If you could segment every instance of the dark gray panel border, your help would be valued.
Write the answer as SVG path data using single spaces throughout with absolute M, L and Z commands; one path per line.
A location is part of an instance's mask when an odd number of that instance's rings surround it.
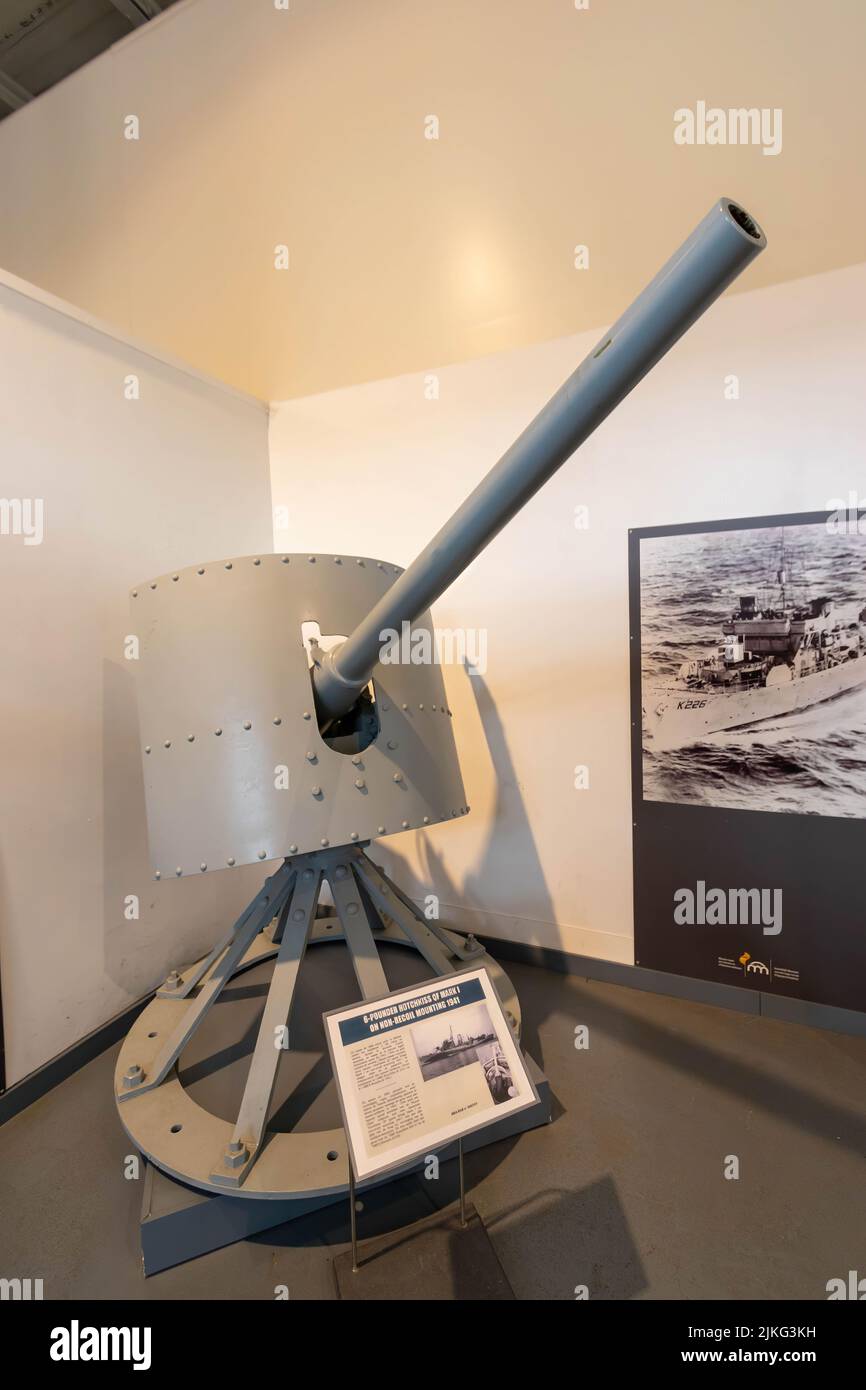
M 829 1005 L 771 995 L 758 991 L 570 953 L 559 949 L 482 936 L 481 940 L 494 959 L 509 960 L 588 980 L 622 986 L 803 1025 L 866 1038 L 866 1014 Z

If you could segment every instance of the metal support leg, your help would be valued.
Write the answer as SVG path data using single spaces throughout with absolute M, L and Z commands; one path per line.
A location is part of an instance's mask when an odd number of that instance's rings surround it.
M 386 893 L 390 904 L 385 910 L 392 917 L 391 905 L 401 903 L 411 916 L 415 918 L 425 930 L 437 938 L 447 955 L 467 960 L 484 954 L 484 948 L 470 933 L 465 939 L 456 934 L 445 929 L 437 921 L 429 921 L 421 916 L 417 907 L 403 890 L 389 878 L 387 874 L 363 853 L 359 852 L 356 856 L 356 864 L 361 873 L 375 878 Z
M 351 858 L 348 854 L 333 866 L 328 866 L 325 871 L 333 896 L 360 989 L 365 1000 L 389 993 L 389 987 L 367 917 L 365 908 L 353 876 Z
M 260 1152 L 281 1054 L 283 1050 L 279 1029 L 288 1027 L 296 984 L 320 890 L 322 872 L 319 868 L 307 867 L 299 874 L 290 902 L 281 914 L 284 931 L 268 992 L 234 1133 L 227 1149 L 218 1161 L 211 1175 L 215 1181 L 234 1187 L 240 1187 Z
M 158 1086 L 165 1078 L 227 983 L 254 939 L 275 913 L 280 911 L 292 887 L 296 871 L 286 863 L 269 881 L 268 892 L 259 894 L 256 900 L 258 906 L 249 916 L 229 947 L 180 1019 L 146 1074 L 125 1078 L 125 1088 L 118 1093 L 118 1100 L 130 1100 Z
M 455 964 L 437 936 L 432 933 L 413 905 L 407 906 L 387 882 L 379 869 L 363 856 L 359 855 L 354 862 L 355 872 L 373 901 L 375 906 L 394 920 L 412 944 L 423 956 L 436 974 L 447 974 L 453 971 Z
M 177 976 L 177 983 L 171 985 L 167 982 L 156 992 L 158 997 L 177 998 L 187 998 L 231 943 L 235 936 L 244 926 L 254 912 L 259 912 L 273 892 L 273 878 L 268 878 L 256 896 L 245 908 L 233 926 L 225 935 L 197 965 L 195 969 L 182 977 Z

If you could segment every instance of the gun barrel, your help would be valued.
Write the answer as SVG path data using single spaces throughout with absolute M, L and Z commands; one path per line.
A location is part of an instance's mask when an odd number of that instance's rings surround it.
M 386 639 L 381 634 L 414 620 L 426 610 L 721 294 L 767 244 L 759 225 L 737 204 L 724 197 L 717 202 L 682 245 L 544 407 L 449 520 L 347 639 L 315 669 L 316 694 L 320 715 L 332 719 L 346 713 L 369 680 Z

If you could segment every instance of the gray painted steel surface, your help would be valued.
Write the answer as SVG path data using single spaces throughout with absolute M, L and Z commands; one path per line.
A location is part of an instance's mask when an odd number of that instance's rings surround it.
M 342 635 L 358 623 L 393 583 L 400 570 L 376 559 L 330 555 L 264 555 L 190 567 L 139 585 L 131 598 L 133 630 L 140 638 L 137 689 L 151 860 L 160 877 L 195 874 L 361 841 L 458 817 L 468 811 L 440 666 L 391 663 L 372 672 L 381 733 L 362 753 L 351 757 L 328 746 L 319 734 L 307 653 L 302 643 L 301 623 L 317 621 L 323 634 Z M 429 615 L 422 615 L 416 626 L 430 629 Z

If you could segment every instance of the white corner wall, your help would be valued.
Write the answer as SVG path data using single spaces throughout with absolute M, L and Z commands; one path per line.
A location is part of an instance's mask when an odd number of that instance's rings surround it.
M 0 959 L 9 1085 L 104 1022 L 157 983 L 169 967 L 194 958 L 212 944 L 217 929 L 250 897 L 262 871 L 222 872 L 202 879 L 155 883 L 148 864 L 141 769 L 131 665 L 124 657 L 123 639 L 130 630 L 128 589 L 138 581 L 194 561 L 272 549 L 266 407 L 113 337 L 74 312 L 9 276 L 0 276 L 0 423 L 3 445 L 3 501 L 42 500 L 45 532 L 41 544 L 26 544 L 7 506 L 0 541 L 0 631 L 2 635 L 2 793 L 0 808 Z M 125 399 L 125 377 L 138 376 L 140 399 Z M 127 920 L 124 901 L 133 894 L 140 900 L 140 917 Z
M 866 264 L 722 300 L 442 598 L 434 613 L 437 626 L 488 629 L 488 671 L 482 680 L 453 667 L 445 671 L 472 813 L 465 821 L 389 839 L 393 867 L 412 894 L 438 893 L 444 919 L 489 934 L 625 962 L 633 961 L 629 732 L 627 534 L 630 527 L 817 509 L 854 492 L 866 500 Z M 272 408 L 271 453 L 274 514 L 287 507 L 288 524 L 274 534 L 277 549 L 368 553 L 406 566 L 598 338 L 600 331 L 442 369 L 283 403 Z M 574 768 L 589 766 L 590 789 L 574 790 Z M 725 377 L 739 377 L 740 399 L 725 399 Z M 589 508 L 589 529 L 575 529 L 577 507 Z

